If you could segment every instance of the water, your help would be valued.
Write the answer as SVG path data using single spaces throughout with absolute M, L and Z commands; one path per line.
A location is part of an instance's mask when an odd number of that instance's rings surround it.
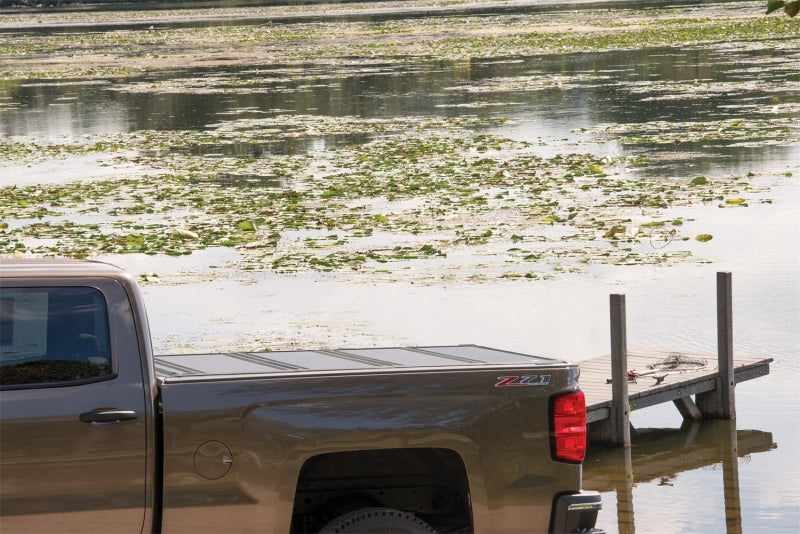
M 346 272 L 253 273 L 219 268 L 241 257 L 233 248 L 211 248 L 178 258 L 132 254 L 101 257 L 139 274 L 156 273 L 166 283 L 143 286 L 157 352 L 208 350 L 474 343 L 576 360 L 608 353 L 608 293 L 627 294 L 628 346 L 715 353 L 715 271 L 733 271 L 735 352 L 774 357 L 770 375 L 737 387 L 738 421 L 684 425 L 672 405 L 650 408 L 631 415 L 638 433 L 629 459 L 619 451 L 592 448 L 585 467 L 585 486 L 603 492 L 604 507 L 598 526 L 609 532 L 797 532 L 800 528 L 800 280 L 800 144 L 797 140 L 798 53 L 771 44 L 748 46 L 721 43 L 714 46 L 662 47 L 624 51 L 567 53 L 466 60 L 375 61 L 334 65 L 305 61 L 205 67 L 179 67 L 134 76 L 73 78 L 69 80 L 11 79 L 0 84 L 0 133 L 17 139 L 60 140 L 66 136 L 127 134 L 142 131 L 211 131 L 233 120 L 257 120 L 282 116 L 380 119 L 475 116 L 488 121 L 487 132 L 529 142 L 534 153 L 587 152 L 613 157 L 647 155 L 651 164 L 627 171 L 630 177 L 748 176 L 748 208 L 720 209 L 717 202 L 663 209 L 663 217 L 684 219 L 684 234 L 713 233 L 712 242 L 666 243 L 667 250 L 684 249 L 709 261 L 658 265 L 598 265 L 533 283 L 487 278 L 472 282 L 464 273 L 495 272 L 501 262 L 484 249 L 454 248 L 445 259 L 402 263 L 391 275 L 362 276 Z M 383 138 L 385 133 L 368 131 L 309 134 L 248 142 L 191 143 L 164 149 L 195 156 L 265 159 L 273 155 L 311 154 Z M 150 172 L 145 165 L 106 154 L 44 160 L 32 166 L 11 162 L 2 167 L 4 185 L 137 177 Z M 749 124 L 769 118 L 775 124 L 738 136 L 691 137 L 693 124 L 739 121 Z M 655 125 L 660 134 L 670 132 L 676 141 L 656 145 L 623 141 L 605 130 L 609 126 Z M 282 181 L 264 175 L 218 177 L 232 187 L 281 187 Z M 392 241 L 392 235 L 376 232 L 372 239 Z M 298 240 L 315 234 L 302 230 Z

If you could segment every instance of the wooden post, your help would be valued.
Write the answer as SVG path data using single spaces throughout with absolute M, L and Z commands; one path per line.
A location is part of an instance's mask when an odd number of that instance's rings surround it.
M 717 272 L 717 333 L 718 355 L 718 370 L 715 390 L 697 396 L 697 403 L 698 407 L 705 417 L 729 419 L 735 419 L 736 413 L 734 388 L 735 384 L 733 356 L 732 299 L 732 277 L 730 272 Z
M 732 297 L 732 274 L 728 272 L 717 272 L 717 327 L 719 371 L 718 380 L 718 385 L 720 389 L 721 417 L 727 419 L 735 419 L 735 399 L 734 388 L 735 384 L 733 356 Z
M 611 349 L 612 391 L 611 428 L 611 441 L 617 445 L 629 446 L 631 442 L 630 437 L 629 407 L 627 373 L 627 348 L 625 295 L 613 293 L 610 297 Z
M 620 294 L 611 294 L 610 299 L 611 366 L 612 401 L 609 411 L 609 417 L 589 425 L 589 441 L 600 444 L 629 447 L 631 443 L 629 413 L 629 407 L 627 373 L 627 351 L 626 328 L 625 296 Z

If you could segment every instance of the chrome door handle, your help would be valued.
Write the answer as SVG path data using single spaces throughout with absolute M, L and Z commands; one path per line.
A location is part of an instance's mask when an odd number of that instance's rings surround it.
M 82 422 L 100 424 L 111 424 L 121 422 L 119 421 L 134 420 L 137 418 L 137 413 L 133 411 L 120 410 L 112 408 L 103 408 L 80 414 L 79 419 Z

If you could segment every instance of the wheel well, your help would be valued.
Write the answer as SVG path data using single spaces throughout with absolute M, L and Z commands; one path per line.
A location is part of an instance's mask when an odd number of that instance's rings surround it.
M 296 488 L 291 534 L 317 533 L 326 523 L 343 514 L 356 509 L 377 506 L 402 510 L 416 515 L 440 532 L 471 532 L 472 524 L 468 483 L 464 464 L 460 456 L 452 450 L 437 448 L 401 448 L 328 453 L 309 458 L 301 469 Z

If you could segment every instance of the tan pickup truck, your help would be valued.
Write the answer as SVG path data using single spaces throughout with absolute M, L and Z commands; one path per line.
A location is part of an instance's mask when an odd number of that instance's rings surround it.
M 579 367 L 562 361 L 470 345 L 455 346 L 153 356 L 143 301 L 133 277 L 113 266 L 93 262 L 2 259 L 0 266 L 0 528 L 4 532 L 419 533 L 474 533 L 592 532 L 601 503 L 598 493 L 581 491 L 581 465 L 586 447 L 585 402 L 577 383 Z

